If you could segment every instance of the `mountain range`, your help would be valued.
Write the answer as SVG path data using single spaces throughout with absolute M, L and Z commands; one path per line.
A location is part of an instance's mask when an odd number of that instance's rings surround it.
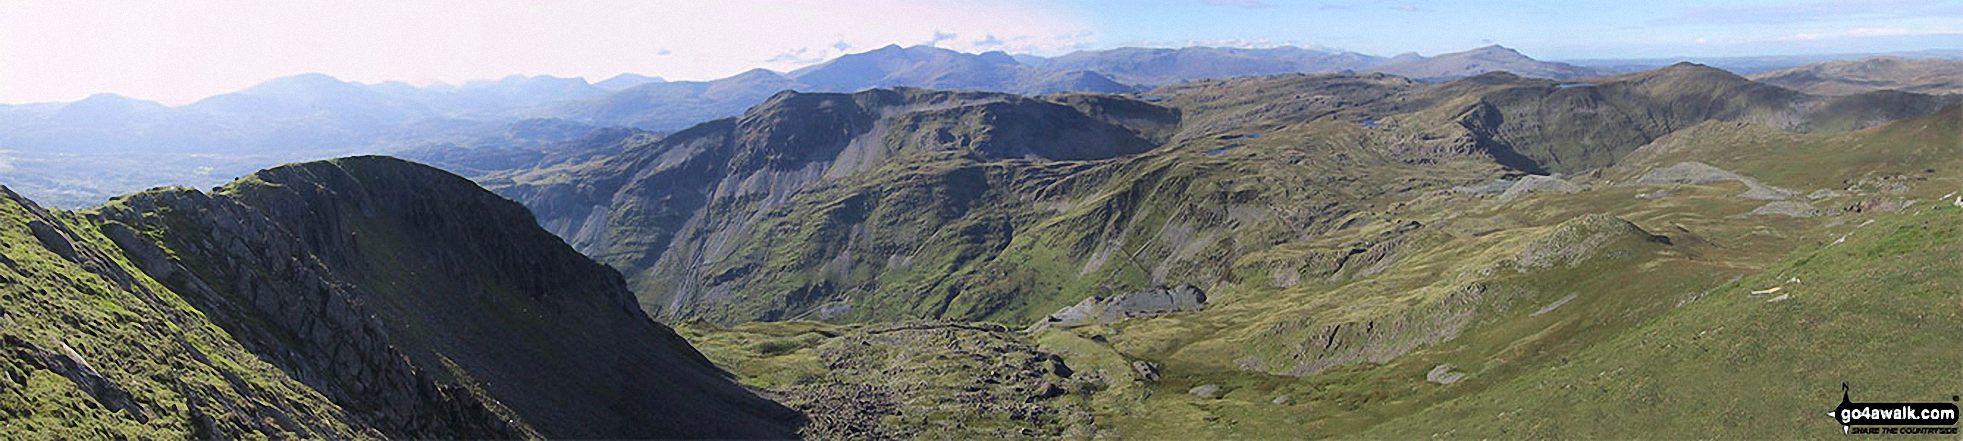
M 780 91 L 849 92 L 886 86 L 1035 94 L 1062 92 L 1132 92 L 1189 80 L 1295 73 L 1385 72 L 1427 81 L 1443 81 L 1497 71 L 1560 80 L 1600 76 L 1606 72 L 1563 63 L 1538 61 L 1498 45 L 1430 57 L 1407 54 L 1387 58 L 1329 49 L 1288 47 L 1253 49 L 1193 47 L 1177 49 L 1126 48 L 1077 52 L 1053 58 L 999 53 L 970 54 L 930 47 L 889 46 L 782 73 L 759 69 L 712 81 L 671 81 L 627 73 L 601 82 L 546 76 L 513 76 L 497 80 L 417 87 L 403 83 L 358 84 L 315 73 L 276 79 L 249 89 L 175 107 L 113 95 L 100 95 L 72 103 L 0 105 L 0 179 L 40 201 L 65 208 L 99 204 L 111 196 L 163 184 L 207 186 L 278 163 L 354 154 L 387 153 L 438 163 L 455 160 L 461 150 L 501 158 L 575 142 L 597 129 L 623 127 L 659 133 L 679 130 L 704 121 L 736 115 Z M 454 169 L 472 176 L 488 170 Z M 420 155 L 440 150 L 447 159 Z
M 1165 50 L 1164 59 L 1128 61 L 1139 50 L 1084 52 L 1049 60 L 995 53 L 970 54 L 930 47 L 887 46 L 782 74 L 760 69 L 713 81 L 670 81 L 626 74 L 596 83 L 548 76 L 514 76 L 497 80 L 419 87 L 397 82 L 359 85 L 316 73 L 287 77 L 176 108 L 106 93 L 76 102 L 0 106 L 0 173 L 12 186 L 46 203 L 67 207 L 90 206 L 115 195 L 166 183 L 204 187 L 222 183 L 225 178 L 279 163 L 363 153 L 407 154 L 452 146 L 500 155 L 496 148 L 533 149 L 575 140 L 601 127 L 628 127 L 658 132 L 678 130 L 706 120 L 732 116 L 780 91 L 843 92 L 898 86 L 1035 94 L 1070 91 L 1122 92 L 1185 79 L 1296 72 L 1322 72 L 1382 61 L 1362 54 L 1301 49 L 1235 50 L 1204 48 Z M 1402 69 L 1417 75 L 1447 77 L 1510 68 L 1526 73 L 1565 75 L 1568 71 L 1496 47 L 1477 50 L 1468 56 L 1404 57 Z M 1489 52 L 1514 54 L 1479 62 L 1443 61 L 1453 67 L 1422 67 L 1430 60 L 1472 59 Z M 550 132 L 511 133 L 550 126 Z M 1280 64 L 1254 62 L 1261 59 L 1287 60 Z
M 478 96 L 301 75 L 180 108 L 115 97 L 0 109 L 40 125 L 18 136 L 98 136 L 101 150 L 45 150 L 0 170 L 62 177 L 50 162 L 126 155 L 124 167 L 168 165 L 115 146 L 175 127 L 250 126 L 181 136 L 295 143 L 229 164 L 379 148 L 450 170 L 379 155 L 310 160 L 251 171 L 214 188 L 154 187 L 71 212 L 0 187 L 0 438 L 135 438 L 1401 438 L 1825 437 L 1848 428 L 1820 415 L 1849 394 L 1910 402 L 1955 400 L 1963 277 L 1963 95 L 1941 93 L 1942 64 L 1882 58 L 1747 76 L 1691 62 L 1615 74 L 1531 59 L 1505 48 L 1383 59 L 1320 49 L 1122 49 L 1046 58 L 893 46 L 785 73 L 759 70 L 705 83 L 625 76 L 607 86 L 532 76 L 478 84 Z M 201 140 L 159 150 L 186 158 L 215 154 Z M 88 125 L 143 129 L 89 133 Z

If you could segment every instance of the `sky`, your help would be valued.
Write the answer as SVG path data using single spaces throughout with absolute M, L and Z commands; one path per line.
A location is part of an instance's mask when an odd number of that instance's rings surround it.
M 708 80 L 759 67 L 783 71 L 887 45 L 929 45 L 970 52 L 997 50 L 1051 56 L 1076 51 L 1130 46 L 1177 47 L 1196 45 L 1248 47 L 1287 45 L 1340 49 L 1385 56 L 1408 52 L 1432 55 L 1499 43 L 1540 59 L 1662 58 L 1884 52 L 1963 48 L 1963 0 L 1632 1 L 1222 0 L 1074 0 L 628 1 L 391 0 L 199 1 L 0 0 L 0 103 L 72 101 L 97 93 L 113 93 L 179 105 L 283 76 L 315 72 L 359 82 L 404 81 L 419 85 L 540 74 L 600 80 L 626 72 L 679 80 Z

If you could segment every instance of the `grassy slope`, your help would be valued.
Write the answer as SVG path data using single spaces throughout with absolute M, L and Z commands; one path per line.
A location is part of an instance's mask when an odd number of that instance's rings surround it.
M 12 201 L 0 201 L 0 254 L 5 256 L 0 272 L 0 333 L 55 352 L 69 347 L 108 381 L 127 392 L 149 418 L 140 422 L 130 411 L 111 411 L 68 378 L 20 358 L 26 348 L 9 345 L 0 378 L 0 438 L 180 438 L 214 436 L 327 437 L 374 436 L 328 400 L 252 354 L 185 301 L 132 266 L 90 221 L 75 213 L 55 212 L 47 219 Z M 49 250 L 28 231 L 27 222 L 55 220 L 75 239 L 74 245 L 87 260 L 73 262 Z
M 1115 400 L 1100 426 L 1156 436 L 1278 436 L 1358 434 L 1399 437 L 1425 436 L 1465 427 L 1451 436 L 1475 436 L 1536 436 L 1609 436 L 1651 432 L 1671 436 L 1787 436 L 1830 425 L 1824 418 L 1798 427 L 1784 418 L 1814 418 L 1835 382 L 1869 377 L 1876 397 L 1891 397 L 1928 387 L 1956 389 L 1937 369 L 1954 364 L 1954 355 L 1921 357 L 1954 345 L 1955 281 L 1953 267 L 1956 209 L 1945 204 L 1919 214 L 1851 213 L 1818 218 L 1736 217 L 1763 202 L 1735 198 L 1744 186 L 1726 183 L 1672 188 L 1673 197 L 1641 201 L 1633 195 L 1658 188 L 1599 187 L 1585 193 L 1528 198 L 1498 210 L 1489 207 L 1425 208 L 1458 213 L 1468 228 L 1511 227 L 1427 251 L 1431 256 L 1400 262 L 1372 281 L 1395 285 L 1401 271 L 1439 272 L 1425 261 L 1478 262 L 1500 257 L 1507 235 L 1537 235 L 1550 222 L 1589 212 L 1614 214 L 1672 237 L 1676 245 L 1624 260 L 1491 282 L 1487 293 L 1517 293 L 1511 307 L 1498 305 L 1452 339 L 1387 362 L 1349 365 L 1298 379 L 1244 372 L 1235 357 L 1262 354 L 1260 338 L 1277 323 L 1370 305 L 1369 297 L 1348 297 L 1329 309 L 1299 307 L 1368 288 L 1357 282 L 1320 293 L 1224 294 L 1220 303 L 1200 313 L 1039 337 L 1054 346 L 1085 347 L 1084 335 L 1104 335 L 1112 352 L 1082 350 L 1087 364 L 1114 357 L 1160 361 L 1169 373 L 1150 400 Z M 1902 175 L 1914 185 L 1900 194 L 1856 184 L 1858 193 L 1813 202 L 1824 209 L 1874 197 L 1920 199 L 1923 205 L 1957 187 L 1958 111 L 1954 109 L 1885 128 L 1839 135 L 1784 137 L 1748 130 L 1693 141 L 1663 162 L 1698 159 L 1760 177 L 1768 184 L 1799 189 Z M 1791 293 L 1839 293 L 1810 304 L 1805 296 L 1767 305 L 1768 297 L 1746 298 L 1746 291 L 1774 286 L 1794 276 L 1803 280 Z M 1709 421 L 1688 417 L 1733 403 L 1754 403 L 1731 412 L 1731 431 L 1701 432 Z M 1424 382 L 1426 372 L 1445 362 L 1470 376 L 1449 387 Z M 1897 365 L 1932 377 L 1917 381 L 1880 380 L 1897 353 L 1916 360 Z M 1227 386 L 1227 399 L 1205 400 L 1180 393 L 1199 383 Z M 1608 416 L 1609 402 L 1634 400 L 1638 413 Z M 1727 325 L 1732 336 L 1721 345 L 1696 334 Z M 1576 299 L 1540 316 L 1531 313 L 1573 293 Z M 1865 335 L 1852 328 L 1883 323 L 1903 325 Z M 1535 412 L 1516 420 L 1492 420 L 1518 407 Z M 1609 175 L 1633 177 L 1649 164 L 1638 163 Z M 1889 356 L 1845 362 L 1844 351 Z M 1818 248 L 1851 230 L 1856 236 L 1823 251 Z M 1881 295 L 1920 295 L 1909 302 L 1879 301 Z M 1289 394 L 1297 404 L 1277 407 L 1267 400 Z M 1598 418 L 1622 418 L 1607 426 L 1583 426 Z M 1745 415 L 1782 419 L 1747 422 Z
M 1567 362 L 1499 383 L 1480 394 L 1455 399 L 1407 417 L 1392 419 L 1362 434 L 1366 436 L 1415 437 L 1439 434 L 1455 437 L 1613 437 L 1639 433 L 1656 438 L 1822 438 L 1838 435 L 1838 425 L 1821 414 L 1837 403 L 1839 382 L 1852 383 L 1858 401 L 1946 401 L 1963 388 L 1954 368 L 1963 362 L 1963 302 L 1963 268 L 1955 257 L 1963 252 L 1963 208 L 1933 203 L 1910 214 L 1885 216 L 1833 246 L 1810 246 L 1793 253 L 1773 268 L 1724 286 L 1705 297 L 1570 356 Z M 1783 287 L 1778 295 L 1749 296 L 1750 290 Z

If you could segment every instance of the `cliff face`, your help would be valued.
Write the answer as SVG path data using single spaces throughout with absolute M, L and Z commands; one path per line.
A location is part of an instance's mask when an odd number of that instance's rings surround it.
M 256 437 L 346 438 L 382 436 L 360 414 L 343 407 L 262 359 L 242 340 L 214 325 L 207 315 L 139 269 L 94 223 L 74 213 L 46 210 L 0 186 L 0 421 L 0 438 L 225 438 Z
M 1095 95 L 1060 95 L 1032 98 L 996 93 L 932 91 L 904 88 L 843 94 L 785 92 L 734 119 L 709 122 L 603 160 L 485 180 L 490 187 L 533 208 L 540 224 L 566 238 L 575 248 L 624 272 L 647 311 L 673 317 L 698 316 L 730 321 L 787 318 L 869 281 L 780 278 L 767 287 L 743 275 L 788 272 L 815 273 L 852 244 L 873 241 L 883 254 L 841 258 L 830 267 L 863 267 L 853 260 L 884 261 L 891 255 L 918 248 L 934 229 L 957 222 L 980 206 L 1016 198 L 1017 189 L 996 188 L 1006 174 L 1064 175 L 1048 164 L 1107 161 L 1148 151 L 1168 136 L 1180 119 L 1177 111 L 1122 97 Z M 979 223 L 968 236 L 1001 237 L 1002 219 L 976 218 Z M 827 213 L 823 225 L 786 225 L 786 213 Z M 793 298 L 750 298 L 783 290 L 801 292 Z
M 431 168 L 390 158 L 360 157 L 284 166 L 256 173 L 209 193 L 183 189 L 154 190 L 119 199 L 85 216 L 140 272 L 172 293 L 254 356 L 343 415 L 345 423 L 392 437 L 763 438 L 791 436 L 800 416 L 744 390 L 673 333 L 640 313 L 619 274 L 586 258 L 535 225 L 525 208 L 485 191 L 465 179 Z

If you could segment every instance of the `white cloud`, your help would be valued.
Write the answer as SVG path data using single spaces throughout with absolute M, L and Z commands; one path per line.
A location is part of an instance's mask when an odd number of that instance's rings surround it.
M 381 0 L 266 2 L 253 0 L 220 0 L 195 4 L 91 1 L 0 1 L 0 102 L 66 101 L 105 91 L 177 104 L 246 87 L 273 77 L 316 71 L 355 81 L 459 82 L 515 74 L 546 74 L 603 79 L 625 71 L 679 79 L 712 79 L 759 67 L 787 70 L 858 49 L 928 41 L 939 35 L 996 36 L 1002 44 L 987 49 L 1055 54 L 1083 45 L 1090 26 L 1046 3 L 942 0 L 857 0 L 845 2 L 742 0 L 696 2 L 609 0 L 572 2 L 439 0 L 408 2 Z M 971 38 L 936 41 L 941 47 L 972 52 L 988 39 Z

